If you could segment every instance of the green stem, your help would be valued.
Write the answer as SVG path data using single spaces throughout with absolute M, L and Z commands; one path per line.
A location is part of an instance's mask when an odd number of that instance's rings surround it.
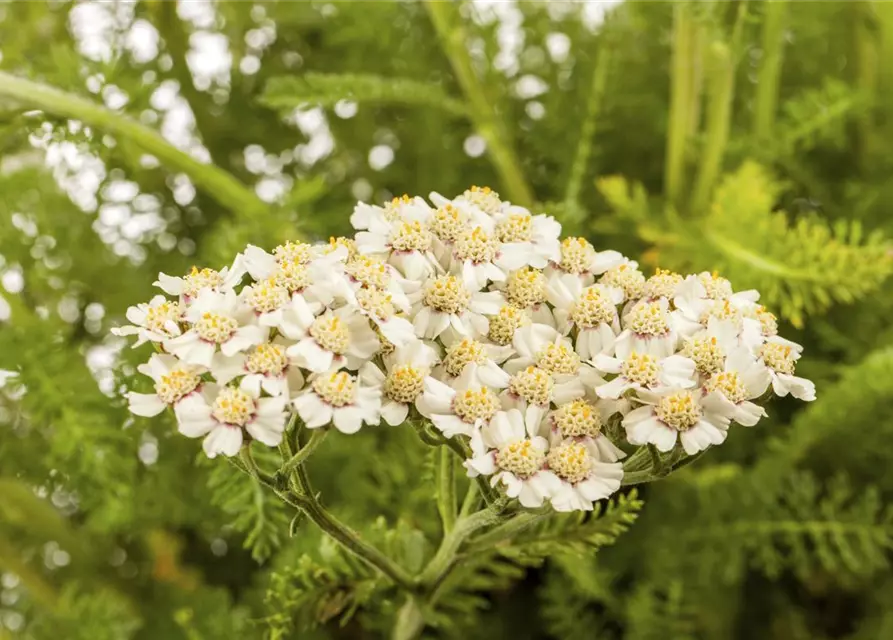
M 120 135 L 144 151 L 154 156 L 171 170 L 181 171 L 189 177 L 195 185 L 224 206 L 241 214 L 249 215 L 264 212 L 268 207 L 251 189 L 227 172 L 212 164 L 204 164 L 170 144 L 158 133 L 127 116 L 110 110 L 101 105 L 73 94 L 0 71 L 0 95 L 11 98 L 33 107 L 61 117 L 79 120 L 97 129 Z
M 452 529 L 456 521 L 455 468 L 452 452 L 444 446 L 435 451 L 437 472 L 437 484 L 436 491 L 438 508 L 443 526 L 444 535 L 448 534 Z
M 424 620 L 421 609 L 419 607 L 415 596 L 409 595 L 406 601 L 398 612 L 394 628 L 391 635 L 391 640 L 413 640 L 418 637 L 424 627 Z
M 685 155 L 691 117 L 690 112 L 692 108 L 691 99 L 693 80 L 693 53 L 695 41 L 695 22 L 691 15 L 691 8 L 685 2 L 679 2 L 674 5 L 672 48 L 671 84 L 670 106 L 665 164 L 665 193 L 670 203 L 679 206 L 681 196 L 684 190 Z
M 434 557 L 419 577 L 419 583 L 428 588 L 435 588 L 450 570 L 456 560 L 457 552 L 464 541 L 473 533 L 481 528 L 499 523 L 502 519 L 501 513 L 506 503 L 503 499 L 488 508 L 463 518 L 456 522 L 455 526 L 443 539 Z
M 533 206 L 534 196 L 524 177 L 519 161 L 510 142 L 511 138 L 499 118 L 492 101 L 487 95 L 474 69 L 468 52 L 465 28 L 456 20 L 454 3 L 435 0 L 426 0 L 425 6 L 458 81 L 470 106 L 470 117 L 477 131 L 486 142 L 489 156 L 504 185 L 509 198 L 513 203 L 526 207 Z
M 762 32 L 762 56 L 756 84 L 753 130 L 755 136 L 759 141 L 769 140 L 771 136 L 778 102 L 779 82 L 783 56 L 785 17 L 787 9 L 787 0 L 777 0 L 764 3 L 765 14 Z
M 250 443 L 244 445 L 240 451 L 240 458 L 242 465 L 240 468 L 244 470 L 256 480 L 262 484 L 269 487 L 275 487 L 275 482 L 273 477 L 260 470 L 254 459 L 250 449 Z
M 303 464 L 316 449 L 321 444 L 328 434 L 328 429 L 317 429 L 313 431 L 308 442 L 292 457 L 285 462 L 278 471 L 283 475 L 288 475 L 298 467 Z
M 473 512 L 477 507 L 480 501 L 479 486 L 477 483 L 470 483 L 466 492 L 460 512 L 459 517 L 464 517 Z
M 691 204 L 692 210 L 702 215 L 706 211 L 716 179 L 720 171 L 728 140 L 735 76 L 731 52 L 729 46 L 722 42 L 716 40 L 710 47 L 710 63 L 708 83 L 709 98 L 707 115 L 706 146 L 703 152 Z
M 571 219 L 564 221 L 573 225 L 579 225 L 582 214 L 579 199 L 584 177 L 593 146 L 593 140 L 596 130 L 597 119 L 601 110 L 606 88 L 611 56 L 611 48 L 606 44 L 599 53 L 595 64 L 585 117 L 580 128 L 579 139 L 566 188 L 564 202 L 568 213 L 566 217 Z
M 472 554 L 490 550 L 515 536 L 549 514 L 548 511 L 539 512 L 531 511 L 524 511 L 514 515 L 508 520 L 472 540 L 468 546 L 467 553 Z

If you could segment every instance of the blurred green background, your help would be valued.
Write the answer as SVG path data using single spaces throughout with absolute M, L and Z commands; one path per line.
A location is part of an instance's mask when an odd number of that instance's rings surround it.
M 893 638 L 892 512 L 887 505 L 893 490 L 893 289 L 890 285 L 893 182 L 893 2 L 225 2 L 0 2 L 0 145 L 0 370 L 0 515 L 0 638 L 69 639 L 386 638 L 398 603 L 391 586 L 345 558 L 316 532 L 223 462 L 201 461 L 196 443 L 177 436 L 170 419 L 132 419 L 122 398 L 147 351 L 132 351 L 108 334 L 131 304 L 149 299 L 156 272 L 180 273 L 193 264 L 222 267 L 248 242 L 262 245 L 348 233 L 352 204 L 403 194 L 458 193 L 472 184 L 492 186 L 507 200 L 552 213 L 573 233 L 640 259 L 644 269 L 718 270 L 740 289 L 758 287 L 787 335 L 807 346 L 797 373 L 816 380 L 820 400 L 804 408 L 785 399 L 770 407 L 771 418 L 752 430 L 735 429 L 728 442 L 671 479 L 643 488 L 618 509 L 641 515 L 627 533 L 595 555 L 560 537 L 526 554 L 491 553 L 466 562 L 443 592 L 431 638 Z M 431 474 L 431 458 L 410 432 L 371 428 L 352 438 L 329 438 L 309 467 L 330 508 L 375 540 L 412 537 L 419 563 L 439 534 L 433 502 L 422 480 Z

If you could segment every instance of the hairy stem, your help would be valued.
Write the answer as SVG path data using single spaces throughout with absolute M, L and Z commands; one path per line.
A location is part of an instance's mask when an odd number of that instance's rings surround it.
M 307 459 L 317 448 L 321 444 L 328 434 L 328 430 L 324 429 L 317 429 L 313 431 L 309 441 L 295 454 L 281 466 L 279 473 L 285 475 L 289 474 L 299 466 L 303 464 Z
M 0 71 L 0 96 L 12 98 L 25 104 L 60 117 L 76 119 L 98 129 L 122 136 L 144 151 L 154 156 L 171 170 L 183 172 L 200 188 L 219 203 L 233 211 L 248 215 L 265 211 L 268 207 L 252 190 L 223 169 L 211 164 L 203 164 L 185 152 L 178 149 L 164 139 L 160 134 L 125 115 L 112 111 L 101 105 L 73 94 Z
M 586 112 L 579 133 L 579 139 L 566 188 L 564 201 L 567 211 L 565 225 L 579 226 L 582 216 L 579 200 L 583 179 L 593 147 L 593 138 L 596 131 L 597 119 L 602 108 L 606 87 L 611 55 L 611 48 L 606 44 L 598 54 L 594 69 Z
M 758 140 L 768 140 L 771 136 L 777 109 L 780 74 L 783 56 L 785 17 L 787 9 L 787 0 L 776 0 L 764 4 L 765 14 L 762 32 L 762 56 L 756 86 L 753 127 L 753 133 Z
M 489 156 L 504 185 L 509 198 L 514 204 L 529 207 L 534 203 L 534 196 L 524 177 L 519 161 L 510 141 L 511 137 L 506 130 L 474 69 L 467 49 L 465 28 L 457 21 L 454 3 L 435 0 L 427 0 L 425 5 L 458 82 L 470 106 L 470 117 L 477 131 L 486 142 Z
M 442 446 L 435 453 L 436 457 L 437 485 L 436 490 L 438 511 L 439 511 L 445 536 L 453 528 L 456 518 L 456 497 L 455 492 L 456 488 L 455 465 L 452 452 Z

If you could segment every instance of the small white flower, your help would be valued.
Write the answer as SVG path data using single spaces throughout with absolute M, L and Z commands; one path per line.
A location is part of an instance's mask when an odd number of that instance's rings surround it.
M 676 309 L 673 313 L 675 325 L 682 335 L 691 335 L 707 327 L 712 318 L 732 324 L 739 336 L 739 343 L 754 348 L 762 342 L 762 329 L 760 321 L 756 317 L 756 303 L 760 294 L 752 290 L 737 293 L 733 293 L 729 283 L 726 279 L 705 272 L 697 276 L 688 276 L 677 289 L 673 302 Z
M 489 328 L 489 322 L 485 316 L 498 313 L 504 301 L 500 293 L 471 290 L 457 277 L 452 275 L 430 277 L 420 290 L 411 296 L 413 322 L 417 336 L 426 339 L 435 339 L 450 327 L 460 335 L 472 337 L 486 335 Z
M 439 265 L 432 251 L 433 236 L 423 220 L 405 218 L 389 222 L 380 216 L 371 217 L 369 231 L 359 232 L 356 237 L 356 245 L 359 253 L 365 255 L 370 254 L 387 257 L 389 263 L 393 265 L 409 280 L 417 280 L 427 277 L 439 269 Z
M 509 375 L 497 364 L 504 362 L 513 352 L 512 347 L 501 346 L 481 340 L 452 335 L 448 332 L 443 334 L 443 339 L 446 349 L 440 365 L 434 369 L 433 376 L 439 380 L 453 386 L 468 366 L 475 365 L 478 379 L 484 384 L 491 387 L 501 387 L 506 385 Z
M 550 277 L 556 272 L 574 275 L 584 280 L 585 284 L 592 284 L 595 275 L 600 275 L 612 268 L 625 263 L 630 262 L 618 252 L 611 250 L 596 252 L 594 248 L 584 237 L 569 237 L 561 241 L 559 259 L 551 265 Z
M 758 353 L 760 360 L 766 367 L 770 376 L 774 392 L 781 397 L 785 396 L 789 393 L 799 400 L 812 401 L 816 398 L 814 383 L 807 379 L 793 375 L 803 347 L 795 343 L 775 336 L 769 338 L 759 349 Z
M 506 274 L 497 264 L 501 255 L 501 246 L 494 234 L 491 221 L 487 219 L 487 224 L 467 228 L 460 232 L 453 243 L 452 250 L 452 256 L 449 272 L 460 274 L 466 285 L 473 290 L 483 289 L 489 281 L 500 282 L 506 280 Z
M 472 216 L 483 214 L 491 216 L 503 210 L 506 205 L 500 198 L 497 192 L 488 187 L 472 186 L 462 194 L 450 200 L 436 192 L 430 192 L 429 197 L 436 207 L 443 207 L 448 204 Z
M 524 310 L 533 322 L 554 326 L 556 322 L 552 312 L 547 303 L 547 279 L 542 270 L 527 266 L 524 266 L 509 273 L 505 282 L 496 283 L 496 288 L 502 292 L 508 303 L 518 309 Z
M 722 403 L 727 405 L 727 412 L 734 421 L 744 426 L 753 426 L 763 417 L 767 415 L 764 409 L 750 401 L 764 394 L 770 382 L 770 373 L 764 365 L 756 360 L 748 349 L 741 347 L 730 352 L 726 359 L 722 370 L 712 374 L 705 383 L 704 390 L 709 393 L 715 392 Z
M 277 446 L 281 441 L 287 419 L 287 398 L 282 396 L 274 397 L 260 397 L 247 383 L 237 387 L 231 386 L 206 385 L 201 393 L 190 396 L 174 407 L 180 433 L 192 438 L 204 437 L 203 448 L 208 457 L 213 458 L 220 454 L 231 457 L 238 453 L 243 443 L 243 429 L 253 438 L 269 446 Z
M 423 220 L 432 214 L 430 207 L 422 198 L 417 196 L 412 198 L 405 194 L 394 198 L 382 207 L 359 202 L 355 207 L 350 219 L 352 227 L 357 230 L 365 230 L 369 229 L 373 219 L 379 218 L 391 222 L 399 220 Z
M 615 352 L 630 353 L 634 351 L 660 358 L 668 357 L 674 353 L 679 337 L 674 319 L 669 310 L 669 303 L 664 297 L 653 300 L 640 300 L 624 313 L 622 320 L 623 331 L 618 335 L 614 346 Z
M 354 294 L 345 301 L 356 305 L 356 292 L 364 288 L 372 288 L 384 291 L 391 296 L 392 302 L 396 308 L 402 311 L 407 311 L 410 306 L 406 293 L 412 291 L 416 291 L 419 287 L 418 283 L 407 281 L 396 268 L 388 264 L 381 259 L 373 256 L 357 255 L 348 261 L 342 266 L 343 274 Z
M 573 275 L 555 275 L 550 281 L 547 290 L 548 299 L 554 308 L 554 315 L 558 330 L 566 335 L 576 328 L 575 348 L 580 357 L 586 360 L 608 351 L 613 345 L 620 328 L 617 306 L 623 301 L 624 295 L 621 289 L 598 284 L 585 287 L 580 279 Z
M 500 308 L 498 313 L 489 317 L 489 325 L 487 335 L 489 341 L 496 345 L 507 347 L 511 350 L 510 355 L 514 353 L 514 349 L 511 345 L 517 330 L 532 323 L 532 319 L 529 311 L 506 304 Z
M 137 340 L 133 345 L 133 349 L 149 341 L 158 343 L 181 334 L 180 322 L 182 321 L 183 310 L 179 302 L 167 300 L 163 295 L 156 295 L 147 303 L 143 303 L 127 308 L 126 317 L 132 324 L 110 329 L 114 335 L 121 336 L 137 335 Z
M 251 295 L 251 289 L 263 286 L 270 288 L 275 287 L 275 292 L 283 290 L 290 295 L 298 293 L 310 301 L 324 305 L 330 304 L 335 298 L 352 299 L 350 289 L 342 278 L 338 277 L 342 272 L 344 259 L 349 255 L 349 250 L 340 246 L 338 250 L 326 252 L 319 251 L 317 247 L 309 244 L 288 242 L 275 248 L 272 254 L 256 246 L 248 245 L 240 259 L 253 279 L 260 284 L 242 291 L 243 295 Z M 270 299 L 262 299 L 258 301 L 261 307 L 272 307 Z M 275 319 L 266 321 L 266 326 L 275 326 Z
M 153 379 L 156 393 L 146 394 L 131 392 L 127 394 L 130 412 L 140 416 L 147 417 L 156 416 L 168 407 L 174 407 L 184 399 L 200 390 L 202 383 L 201 375 L 205 368 L 183 363 L 173 356 L 165 354 L 153 354 L 147 363 L 138 366 L 136 370 Z
M 320 428 L 331 424 L 342 433 L 353 434 L 360 430 L 363 424 L 375 425 L 379 423 L 381 415 L 381 387 L 371 385 L 344 371 L 328 371 L 311 377 L 310 385 L 293 400 L 294 407 L 307 428 Z
M 741 347 L 737 329 L 733 323 L 713 317 L 708 320 L 706 328 L 688 337 L 683 337 L 680 353 L 694 362 L 696 370 L 702 380 L 723 369 L 727 354 Z
M 198 295 L 185 313 L 185 318 L 190 324 L 189 329 L 181 335 L 163 342 L 165 350 L 186 362 L 210 368 L 214 355 L 218 350 L 226 356 L 231 356 L 250 347 L 266 340 L 268 330 L 255 324 L 253 311 L 231 290 L 221 292 L 205 289 Z
M 667 452 L 674 448 L 678 436 L 686 453 L 692 455 L 713 445 L 721 444 L 726 439 L 730 418 L 727 404 L 722 402 L 715 393 L 705 394 L 687 389 L 667 388 L 656 392 L 639 391 L 636 398 L 646 405 L 633 410 L 625 416 L 622 423 L 630 443 L 637 445 L 654 444 L 659 451 Z
M 638 263 L 625 258 L 618 264 L 616 264 L 604 272 L 598 282 L 604 286 L 608 286 L 620 289 L 623 294 L 623 299 L 629 301 L 635 300 L 640 298 L 644 295 L 646 288 L 646 280 L 643 273 L 638 268 Z
M 495 236 L 501 244 L 499 259 L 497 263 L 502 269 L 509 271 L 528 266 L 539 269 L 544 269 L 551 263 L 559 263 L 561 259 L 561 245 L 559 240 L 561 226 L 553 217 L 542 214 L 534 215 L 522 207 L 512 206 L 495 214 Z
M 180 296 L 182 302 L 188 302 L 196 297 L 205 290 L 220 292 L 232 291 L 235 286 L 239 284 L 246 272 L 241 256 L 238 256 L 231 267 L 225 267 L 219 271 L 208 268 L 198 269 L 195 265 L 189 273 L 181 277 L 175 277 L 160 273 L 153 285 L 159 287 L 167 294 Z
M 546 498 L 550 496 L 555 488 L 554 477 L 544 471 L 549 442 L 538 434 L 540 423 L 534 411 L 525 415 L 520 411 L 514 410 L 497 412 L 489 424 L 472 432 L 470 443 L 473 457 L 464 463 L 471 478 L 480 475 L 491 476 L 491 486 L 501 483 L 506 487 L 506 495 L 511 498 L 517 498 L 522 506 L 529 508 L 540 507 Z
M 328 310 L 316 317 L 312 307 L 300 296 L 294 296 L 290 305 L 286 310 L 280 328 L 284 336 L 295 342 L 286 351 L 302 367 L 314 372 L 319 372 L 345 367 L 355 370 L 379 350 L 380 342 L 365 317 L 349 307 L 342 307 L 334 311 Z
M 480 383 L 476 365 L 471 365 L 465 369 L 453 387 L 430 377 L 424 379 L 424 392 L 417 402 L 417 407 L 421 414 L 429 418 L 434 425 L 447 437 L 458 435 L 470 436 L 474 429 L 487 424 L 500 408 L 499 398 L 490 388 Z
M 549 414 L 546 424 L 550 430 L 550 439 L 561 441 L 572 439 L 585 443 L 588 447 L 596 449 L 596 455 L 598 459 L 610 462 L 615 462 L 626 457 L 626 453 L 612 443 L 603 430 L 609 418 L 613 412 L 612 404 L 600 400 L 597 405 L 583 398 L 562 404 Z
M 619 489 L 623 476 L 623 468 L 621 462 L 601 460 L 598 448 L 589 443 L 572 438 L 563 440 L 557 439 L 551 442 L 546 459 L 546 473 L 551 475 L 554 480 L 550 480 L 551 490 L 550 500 L 553 508 L 560 512 L 593 510 L 593 502 L 607 498 Z
M 595 392 L 600 398 L 617 399 L 630 390 L 657 390 L 667 387 L 689 388 L 696 385 L 695 364 L 691 359 L 677 354 L 664 358 L 658 358 L 645 353 L 641 354 L 635 351 L 626 352 L 630 343 L 626 342 L 622 344 L 615 358 L 601 354 L 597 355 L 593 362 L 596 369 L 602 372 L 617 375 L 614 379 L 595 388 Z
M 437 351 L 417 340 L 403 347 L 399 348 L 384 358 L 386 374 L 373 362 L 367 362 L 360 371 L 359 378 L 370 386 L 381 387 L 383 392 L 381 416 L 389 425 L 396 426 L 402 424 L 408 417 L 410 406 L 414 404 L 424 390 L 425 383 L 437 358 Z
M 356 302 L 359 312 L 377 326 L 382 335 L 391 343 L 398 347 L 405 345 L 417 340 L 413 325 L 409 320 L 398 315 L 393 296 L 385 291 L 371 287 L 363 287 L 356 292 Z
M 229 357 L 217 354 L 212 362 L 211 372 L 218 383 L 225 384 L 240 376 L 244 376 L 241 384 L 249 387 L 255 395 L 259 395 L 261 389 L 272 396 L 282 395 L 289 396 L 303 387 L 304 379 L 296 360 L 287 354 L 288 343 L 280 338 L 270 342 L 264 342 L 252 347 L 245 351 Z
M 643 293 L 643 297 L 649 299 L 663 297 L 672 300 L 682 292 L 684 286 L 685 280 L 682 275 L 671 271 L 658 268 L 652 276 L 646 280 Z

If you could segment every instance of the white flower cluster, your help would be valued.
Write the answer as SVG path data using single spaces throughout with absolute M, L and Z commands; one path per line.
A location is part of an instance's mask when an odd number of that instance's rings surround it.
M 489 188 L 473 187 L 454 199 L 397 197 L 382 207 L 358 204 L 351 218 L 357 236 L 320 244 L 288 243 L 268 252 L 250 245 L 228 269 L 194 269 L 182 278 L 161 274 L 156 284 L 166 293 L 128 310 L 129 325 L 114 331 L 156 344 L 157 352 L 139 370 L 154 380 L 154 394 L 129 393 L 130 410 L 141 416 L 154 416 L 171 406 L 184 436 L 203 437 L 206 455 L 236 455 L 247 438 L 277 446 L 293 413 L 309 429 L 333 427 L 346 435 L 382 421 L 396 426 L 422 415 L 447 437 L 464 439 L 472 454 L 465 463 L 469 476 L 485 475 L 528 508 L 548 502 L 558 511 L 586 510 L 621 487 L 623 451 L 608 437 L 669 452 L 679 443 L 688 455 L 725 441 L 731 422 L 751 427 L 766 413 L 756 402 L 770 387 L 778 395 L 813 400 L 815 386 L 793 374 L 802 347 L 777 336 L 776 318 L 757 303 L 757 291 L 734 292 L 729 281 L 714 274 L 681 275 L 661 270 L 647 279 L 636 264 L 614 251 L 597 251 L 583 238 L 560 239 L 561 226 L 551 217 L 508 204 Z

